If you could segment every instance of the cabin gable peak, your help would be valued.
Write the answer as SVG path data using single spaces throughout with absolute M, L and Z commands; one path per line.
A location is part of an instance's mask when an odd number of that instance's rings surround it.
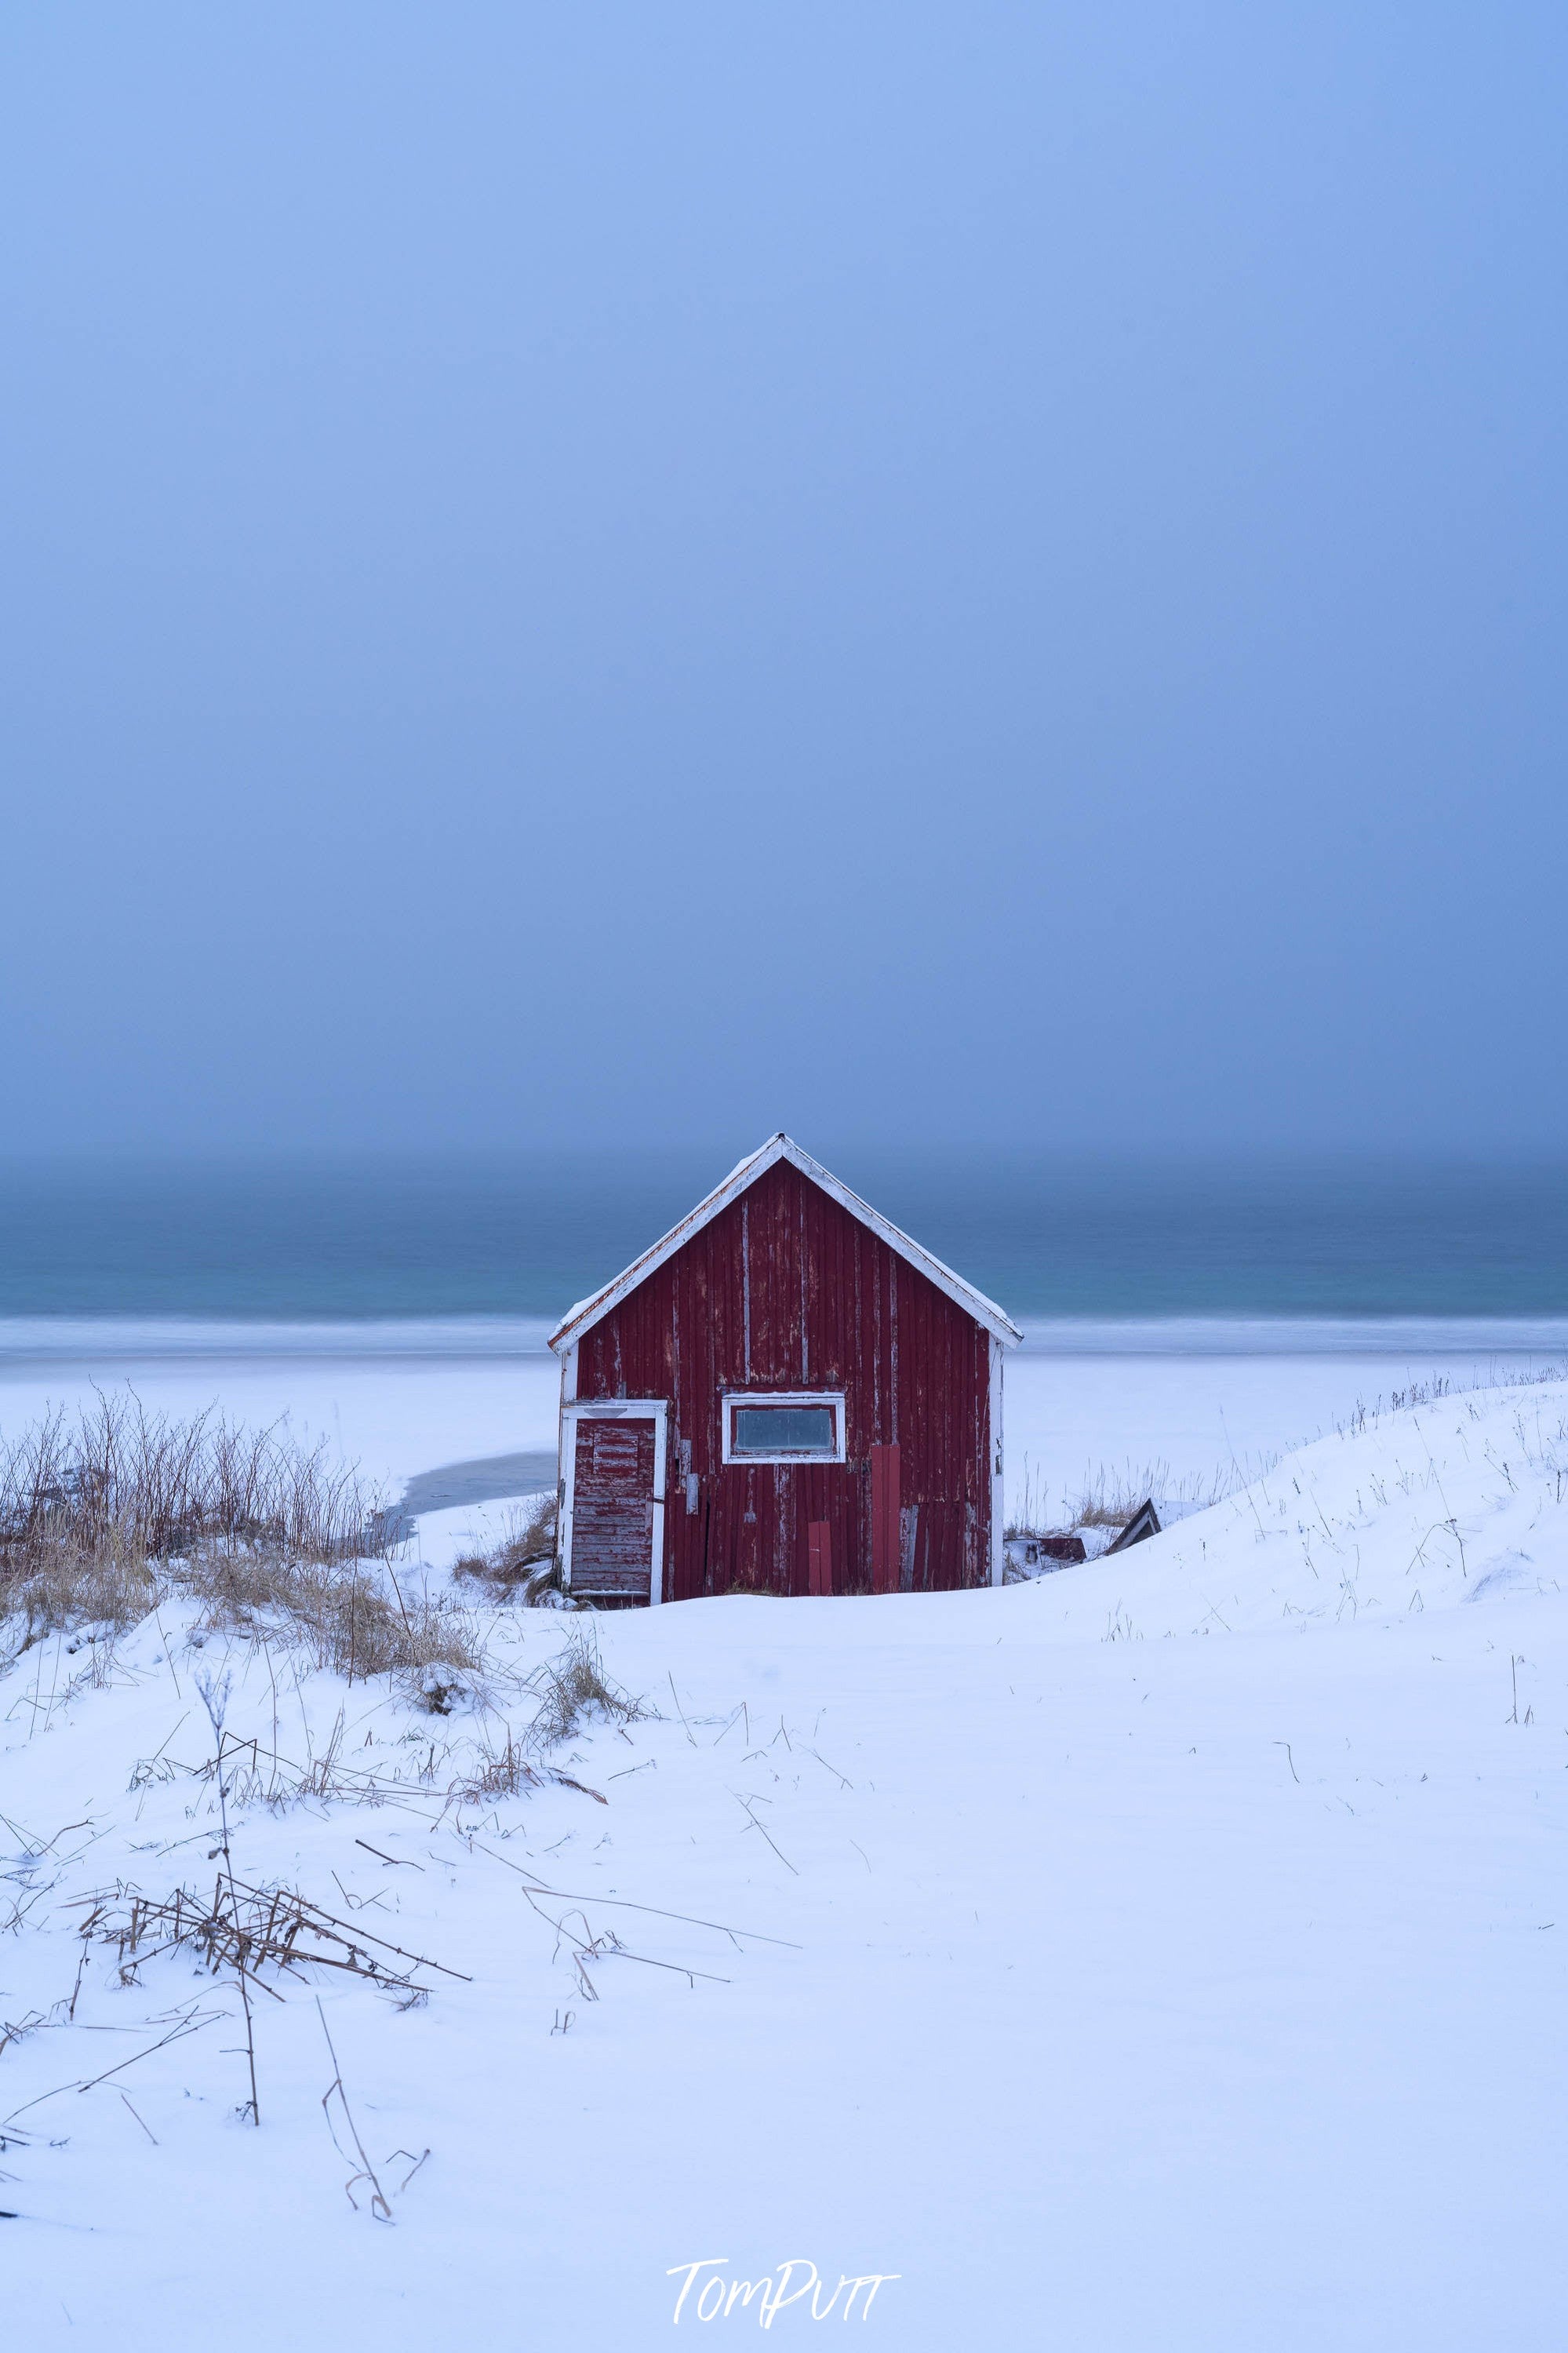
M 573 1345 L 779 1162 L 787 1162 L 991 1333 L 1005 1346 L 1017 1346 L 1024 1335 L 999 1306 L 870 1207 L 781 1130 L 739 1163 L 714 1190 L 616 1278 L 571 1309 L 550 1337 L 549 1345 L 558 1353 Z

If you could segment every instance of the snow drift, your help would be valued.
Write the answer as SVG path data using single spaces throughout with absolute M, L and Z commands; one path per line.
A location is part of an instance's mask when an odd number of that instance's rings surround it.
M 1568 1385 L 1418 1398 L 1292 1455 L 1228 1500 L 1127 1554 L 1003 1591 L 853 1600 L 726 1599 L 598 1620 L 603 1687 L 540 1721 L 573 1619 L 502 1610 L 486 1630 L 486 1671 L 440 1705 L 383 1677 L 347 1683 L 260 1631 L 244 1640 L 166 1611 L 114 1645 L 37 1644 L 0 1682 L 0 2194 L 8 2316 L 30 2344 L 156 2346 L 198 2325 L 232 2347 L 571 2342 L 607 2349 L 760 2325 L 756 2300 L 673 2318 L 681 2278 L 700 2261 L 748 2282 L 807 2261 L 826 2278 L 884 2278 L 864 2323 L 892 2347 L 1447 2348 L 1555 2342 L 1562 2295 L 1563 1811 Z M 290 1891 L 327 1931 L 297 1967 L 236 1946 L 268 1891 Z M 210 1939 L 150 1934 L 180 1891 L 221 1912 L 226 1873 L 243 1894 Z M 778 2331 L 813 2329 L 809 2301 L 775 2313 Z M 374 1968 L 331 1967 L 357 1936 Z

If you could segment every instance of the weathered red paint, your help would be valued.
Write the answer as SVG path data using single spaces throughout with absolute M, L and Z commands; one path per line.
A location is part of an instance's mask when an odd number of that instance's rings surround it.
M 808 1588 L 811 1594 L 826 1596 L 832 1593 L 831 1528 L 828 1522 L 814 1521 L 808 1524 Z
M 882 1593 L 899 1589 L 901 1546 L 900 1461 L 899 1446 L 873 1444 L 870 1451 L 871 1525 L 871 1580 L 873 1591 Z
M 824 1526 L 832 1590 L 946 1589 L 987 1582 L 991 1550 L 990 1335 L 983 1324 L 788 1160 L 777 1161 L 581 1335 L 575 1369 L 576 1399 L 668 1398 L 670 1459 L 662 1594 L 672 1600 L 745 1588 L 793 1594 L 811 1591 L 810 1527 Z M 846 1399 L 846 1462 L 725 1465 L 721 1460 L 721 1398 L 743 1391 L 843 1390 Z M 873 1449 L 897 1450 L 892 1478 L 879 1473 L 879 1523 L 873 1503 Z M 582 1507 L 579 1501 L 573 1541 L 577 1582 Z

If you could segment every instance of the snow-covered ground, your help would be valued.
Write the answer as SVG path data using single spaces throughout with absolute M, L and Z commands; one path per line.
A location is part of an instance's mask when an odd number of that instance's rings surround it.
M 861 2280 L 851 2319 L 898 2348 L 1555 2348 L 1564 2306 L 1564 1819 L 1568 1759 L 1568 1384 L 1441 1397 L 1329 1436 L 1136 1551 L 999 1592 L 832 1601 L 731 1599 L 597 1620 L 606 1672 L 658 1713 L 580 1732 L 553 1761 L 573 1778 L 489 1802 L 445 1794 L 531 1704 L 515 1683 L 572 1635 L 573 1620 L 521 1612 L 497 1621 L 498 1714 L 430 1718 L 380 1686 L 306 1673 L 279 1651 L 186 1647 L 177 1618 L 144 1625 L 94 1688 L 87 1651 L 32 1651 L 0 1682 L 1 1909 L 0 2018 L 26 2029 L 0 2052 L 5 2313 L 18 2343 L 154 2348 L 201 2333 L 233 2348 L 633 2347 L 758 2327 L 764 2305 L 731 2288 L 770 2277 L 776 2330 L 814 2337 L 809 2273 Z M 253 1996 L 261 2128 L 237 2119 L 249 2081 L 235 1987 L 167 1954 L 121 1986 L 110 1949 L 92 1945 L 79 1980 L 72 1899 L 126 1881 L 153 1894 L 214 1880 L 216 1820 L 198 1672 L 232 1677 L 226 1724 L 281 1780 L 329 1749 L 381 1792 L 272 1805 L 238 1788 L 230 1850 L 240 1877 L 296 1884 L 331 1913 L 432 1962 L 419 2007 L 340 1972 Z M 353 2207 L 322 2100 L 339 2072 L 393 2224 Z
M 502 1499 L 485 1504 L 459 1505 L 419 1514 L 412 1549 L 424 1567 L 436 1572 L 447 1572 L 461 1556 L 488 1554 L 505 1543 L 520 1528 L 523 1515 L 518 1499 Z
M 1410 1322 L 1367 1324 L 1043 1324 L 1005 1364 L 1005 1420 L 1010 1504 L 1028 1494 L 1056 1514 L 1101 1476 L 1131 1486 L 1150 1473 L 1168 1491 L 1205 1494 L 1346 1419 L 1355 1409 L 1442 1373 L 1466 1386 L 1568 1361 L 1568 1327 L 1561 1323 L 1472 1324 Z M 96 1389 L 132 1387 L 151 1410 L 185 1417 L 210 1407 L 251 1426 L 283 1421 L 307 1442 L 323 1436 L 392 1493 L 438 1465 L 555 1449 L 560 1369 L 545 1347 L 546 1324 L 521 1321 L 272 1327 L 0 1320 L 0 1434 L 15 1431 L 55 1404 L 91 1403 Z
M 132 1388 L 151 1410 L 184 1418 L 211 1408 L 251 1427 L 283 1422 L 307 1443 L 321 1437 L 395 1493 L 419 1472 L 447 1462 L 555 1446 L 560 1375 L 543 1345 L 542 1326 L 502 1329 L 505 1353 L 487 1345 L 483 1327 L 355 1327 L 242 1329 L 205 1335 L 199 1326 L 83 1327 L 75 1349 L 55 1337 L 46 1352 L 34 1333 L 0 1324 L 0 1433 L 13 1432 L 54 1405 L 91 1404 L 95 1390 Z

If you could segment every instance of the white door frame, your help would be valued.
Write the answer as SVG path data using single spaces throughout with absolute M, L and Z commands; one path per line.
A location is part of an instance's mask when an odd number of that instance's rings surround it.
M 1004 1350 L 1002 1342 L 993 1335 L 990 1342 L 989 1418 L 989 1439 L 991 1452 L 991 1514 L 989 1581 L 994 1588 L 1004 1584 L 1005 1577 L 1005 1525 L 1003 1426 Z
M 605 1399 L 562 1403 L 562 1472 L 561 1543 L 563 1585 L 570 1591 L 572 1577 L 572 1546 L 577 1423 L 583 1419 L 616 1420 L 652 1419 L 655 1432 L 653 1482 L 652 1546 L 649 1567 L 649 1605 L 662 1602 L 667 1441 L 668 1402 L 663 1399 Z

